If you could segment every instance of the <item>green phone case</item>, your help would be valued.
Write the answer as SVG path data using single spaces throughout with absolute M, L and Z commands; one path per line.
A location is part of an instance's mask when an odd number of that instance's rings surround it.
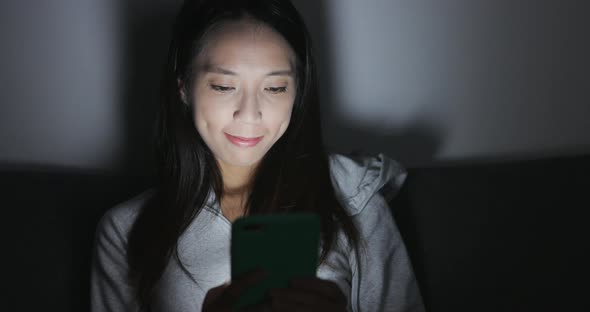
M 291 278 L 296 277 L 314 277 L 316 274 L 319 251 L 320 219 L 316 214 L 308 213 L 292 213 L 288 214 L 260 215 L 243 217 L 234 222 L 232 228 L 231 255 L 231 273 L 232 279 L 238 278 L 243 274 L 256 269 L 266 270 L 267 275 L 260 283 L 253 287 L 245 289 L 234 308 L 240 308 L 251 305 L 261 303 L 265 298 L 267 291 L 274 288 L 286 288 Z

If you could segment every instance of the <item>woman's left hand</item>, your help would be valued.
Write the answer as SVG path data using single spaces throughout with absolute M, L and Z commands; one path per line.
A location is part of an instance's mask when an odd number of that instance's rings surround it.
M 328 311 L 346 311 L 347 307 L 347 298 L 340 289 L 334 282 L 313 277 L 301 278 L 292 279 L 288 288 L 270 290 L 270 294 L 272 311 L 282 311 L 286 312 L 297 311 L 319 311 L 323 312 Z

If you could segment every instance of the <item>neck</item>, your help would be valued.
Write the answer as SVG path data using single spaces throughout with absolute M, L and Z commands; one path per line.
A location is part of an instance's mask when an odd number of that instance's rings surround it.
M 223 195 L 219 202 L 222 213 L 232 223 L 238 218 L 245 214 L 245 209 L 244 204 L 251 187 L 251 179 L 255 166 L 244 167 L 227 165 L 222 162 L 219 162 L 222 177 L 224 185 Z
M 226 164 L 219 162 L 220 166 L 221 173 L 224 185 L 224 196 L 231 197 L 241 197 L 245 196 L 248 192 L 250 188 L 251 184 L 252 175 L 254 171 L 255 165 L 249 166 L 234 166 Z

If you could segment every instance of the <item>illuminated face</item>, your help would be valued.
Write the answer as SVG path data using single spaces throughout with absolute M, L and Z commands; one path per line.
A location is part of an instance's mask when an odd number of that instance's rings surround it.
M 257 164 L 287 129 L 290 119 L 296 93 L 294 59 L 294 54 L 289 45 L 282 36 L 267 26 L 248 20 L 225 23 L 208 34 L 206 46 L 196 60 L 196 74 L 193 87 L 194 93 L 191 103 L 194 112 L 193 119 L 197 130 L 222 167 L 229 166 L 252 166 Z

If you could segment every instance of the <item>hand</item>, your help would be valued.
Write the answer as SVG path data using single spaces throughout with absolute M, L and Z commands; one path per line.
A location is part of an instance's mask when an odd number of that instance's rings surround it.
M 246 289 L 260 282 L 264 278 L 265 273 L 261 271 L 254 271 L 245 274 L 239 278 L 230 283 L 226 283 L 210 289 L 206 295 L 203 303 L 202 312 L 230 312 L 237 301 L 241 293 Z
M 314 278 L 299 278 L 291 280 L 290 287 L 282 289 L 274 289 L 269 292 L 271 299 L 271 303 L 272 311 L 292 312 L 293 311 L 319 311 L 323 312 L 328 311 L 346 311 L 347 307 L 347 298 L 340 289 L 334 282 L 313 277 Z

